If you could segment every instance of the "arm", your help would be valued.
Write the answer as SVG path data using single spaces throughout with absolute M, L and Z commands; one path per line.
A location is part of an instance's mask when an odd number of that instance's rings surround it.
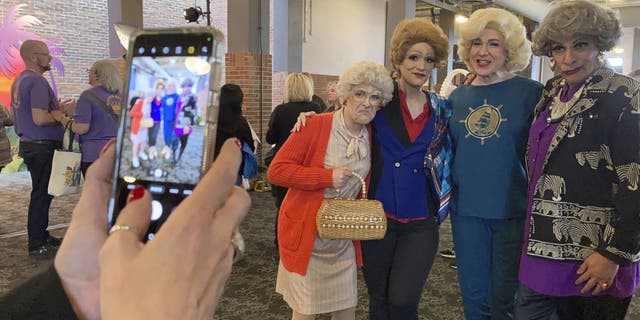
M 80 135 L 87 133 L 89 130 L 92 117 L 92 105 L 91 100 L 86 97 L 87 93 L 83 93 L 78 100 L 75 108 L 75 112 L 73 117 L 74 121 L 72 123 L 70 127 L 73 132 Z
M 248 123 L 245 118 L 243 126 L 240 129 L 238 138 L 243 142 L 248 144 L 252 151 L 256 152 L 253 136 L 251 130 Z
M 56 117 L 60 119 L 65 116 L 58 110 L 54 110 L 50 112 L 46 109 L 32 108 L 32 116 L 34 123 L 38 126 L 57 126 L 61 123 L 57 121 Z
M 640 209 L 640 191 L 638 187 L 640 172 L 640 114 L 639 109 L 640 89 L 636 89 L 629 100 L 618 102 L 611 105 L 626 105 L 621 114 L 614 118 L 617 122 L 611 122 L 612 134 L 609 141 L 611 158 L 614 172 L 617 176 L 613 198 L 615 213 L 610 222 L 605 228 L 603 238 L 595 252 L 585 259 L 577 271 L 578 277 L 576 284 L 585 283 L 581 292 L 585 293 L 593 290 L 592 294 L 598 294 L 612 285 L 620 265 L 632 264 L 634 255 L 640 250 L 640 217 L 638 213 Z
M 617 118 L 617 123 L 612 123 L 612 135 L 610 139 L 610 149 L 613 166 L 618 179 L 613 197 L 616 213 L 604 234 L 604 241 L 597 250 L 601 254 L 620 265 L 631 263 L 632 258 L 640 249 L 640 188 L 639 184 L 640 170 L 640 88 L 632 94 L 630 101 L 623 101 L 627 106 Z
M 269 167 L 268 174 L 268 178 L 271 183 L 282 186 L 295 188 L 309 191 L 316 190 L 333 186 L 333 169 L 329 169 L 322 167 L 310 167 L 304 165 L 305 159 L 312 158 L 312 153 L 317 152 L 317 135 L 320 130 L 319 126 L 314 126 L 316 130 L 307 130 L 303 132 L 292 134 L 278 152 Z
M 34 275 L 22 284 L 10 291 L 0 299 L 0 303 L 3 307 L 0 311 L 0 318 L 7 319 L 77 319 L 69 300 L 63 289 L 60 278 L 52 266 L 48 266 L 47 268 Z

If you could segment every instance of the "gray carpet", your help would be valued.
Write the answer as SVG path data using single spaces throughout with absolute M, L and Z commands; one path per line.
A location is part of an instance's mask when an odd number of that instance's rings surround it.
M 274 205 L 270 193 L 251 192 L 253 203 L 250 213 L 241 227 L 247 246 L 247 255 L 235 267 L 216 314 L 216 318 L 233 320 L 238 319 L 286 319 L 290 317 L 290 310 L 279 294 L 275 293 L 275 277 L 278 263 L 273 260 Z M 24 232 L 26 225 L 26 217 L 30 188 L 30 180 L 26 173 L 0 175 L 0 254 L 0 295 L 16 286 L 43 265 L 51 262 L 36 262 L 26 257 L 26 236 Z M 420 304 L 420 319 L 445 319 L 449 320 L 462 319 L 461 301 L 455 271 L 448 267 L 449 261 L 438 257 L 433 267 Z M 50 225 L 59 228 L 51 231 L 53 235 L 60 236 L 64 234 L 76 196 L 68 196 L 54 199 L 50 215 Z M 366 311 L 368 304 L 364 282 L 360 274 L 359 283 L 359 301 L 356 319 L 367 319 Z M 451 247 L 450 227 L 447 220 L 441 228 L 441 248 Z M 627 319 L 640 319 L 640 299 L 636 297 L 632 300 Z M 326 315 L 317 319 L 331 319 Z

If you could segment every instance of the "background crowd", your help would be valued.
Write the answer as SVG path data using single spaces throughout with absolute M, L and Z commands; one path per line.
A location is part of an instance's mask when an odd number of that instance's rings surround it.
M 337 96 L 324 108 L 314 103 L 310 77 L 295 73 L 287 77 L 285 101 L 273 110 L 266 142 L 275 144 L 275 156 L 268 169 L 269 180 L 282 188 L 275 192 L 277 212 L 276 243 L 280 255 L 276 289 L 292 309 L 292 319 L 313 319 L 316 314 L 332 313 L 333 319 L 355 319 L 356 267 L 361 265 L 369 295 L 369 319 L 418 319 L 418 304 L 438 248 L 440 224 L 450 211 L 464 313 L 467 319 L 623 319 L 640 282 L 640 190 L 640 83 L 631 76 L 619 75 L 605 65 L 602 57 L 621 37 L 620 23 L 613 11 L 588 1 L 579 0 L 554 3 L 529 42 L 522 22 L 503 9 L 481 9 L 473 13 L 461 33 L 458 51 L 472 75 L 446 98 L 423 89 L 432 72 L 448 56 L 449 41 L 439 27 L 423 19 L 403 20 L 396 28 L 390 43 L 391 72 L 372 62 L 358 62 L 347 69 L 333 87 Z M 229 236 L 248 209 L 246 193 L 232 186 L 238 177 L 240 140 L 227 141 L 225 159 L 216 162 L 216 174 L 208 174 L 172 221 L 163 227 L 158 237 L 180 236 L 180 222 L 213 239 L 193 244 L 201 256 L 178 251 L 169 239 L 141 246 L 139 234 L 125 230 L 107 237 L 105 227 L 94 226 L 101 238 L 90 253 L 77 251 L 82 237 L 71 227 L 56 261 L 56 271 L 76 313 L 118 318 L 187 311 L 190 319 L 210 317 L 230 267 Z M 17 78 L 16 101 L 11 101 L 16 129 L 21 137 L 21 152 L 32 174 L 34 215 L 47 211 L 41 205 L 51 200 L 39 192 L 47 157 L 59 145 L 63 127 L 80 130 L 82 121 L 70 118 L 73 102 L 57 102 L 42 75 L 51 59 L 43 42 L 24 43 L 20 53 L 29 68 Z M 360 184 L 353 173 L 366 177 L 369 198 L 381 201 L 387 218 L 387 231 L 383 239 L 360 241 L 319 238 L 315 219 L 323 198 L 357 197 Z M 162 253 L 183 258 L 191 265 L 206 267 L 190 276 L 172 262 L 163 267 L 197 292 L 176 290 L 167 304 L 152 300 L 144 288 L 168 285 L 144 274 Z M 84 211 L 87 199 L 105 203 L 107 180 L 98 177 L 108 171 L 113 149 L 106 140 L 97 165 L 87 173 L 93 187 L 85 188 L 71 223 L 76 225 L 89 212 L 106 217 L 106 208 Z M 544 85 L 514 74 L 528 65 L 532 53 L 550 58 L 556 75 Z M 149 192 L 131 194 L 128 213 L 120 216 L 127 225 L 142 227 L 148 223 Z M 57 240 L 41 230 L 44 221 L 32 225 L 30 205 L 29 254 L 47 256 Z M 94 258 L 83 272 L 73 274 L 70 256 L 82 253 Z M 205 206 L 202 220 L 188 221 L 186 212 L 190 206 Z M 245 126 L 236 110 L 236 130 Z M 194 296 L 204 304 L 188 305 Z M 198 221 L 212 229 L 196 229 Z M 41 95 L 29 95 L 30 90 L 40 90 Z M 226 87 L 237 96 L 239 88 Z M 133 306 L 128 301 L 150 302 Z M 223 210 L 227 215 L 206 214 Z

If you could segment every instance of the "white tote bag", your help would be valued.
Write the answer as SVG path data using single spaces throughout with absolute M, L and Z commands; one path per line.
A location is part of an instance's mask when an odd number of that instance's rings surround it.
M 50 178 L 48 186 L 48 193 L 53 196 L 60 196 L 78 193 L 81 185 L 81 153 L 73 150 L 73 135 L 70 131 L 68 135 L 65 131 L 62 149 L 55 150 L 54 153 Z

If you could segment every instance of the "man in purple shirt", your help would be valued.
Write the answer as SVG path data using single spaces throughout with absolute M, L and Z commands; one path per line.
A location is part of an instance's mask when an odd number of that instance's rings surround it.
M 54 118 L 61 118 L 74 107 L 74 100 L 69 100 L 59 103 L 51 87 L 42 74 L 51 69 L 50 62 L 52 58 L 48 48 L 44 42 L 33 40 L 27 40 L 20 46 L 20 53 L 26 67 L 12 83 L 11 92 L 11 107 L 13 111 L 15 130 L 20 138 L 19 154 L 23 159 L 30 173 L 32 181 L 32 189 L 28 212 L 28 246 L 29 256 L 38 259 L 47 259 L 53 257 L 60 240 L 50 235 L 47 230 L 48 222 L 48 212 L 53 197 L 47 193 L 53 157 L 55 149 L 60 147 L 64 129 L 62 125 Z

